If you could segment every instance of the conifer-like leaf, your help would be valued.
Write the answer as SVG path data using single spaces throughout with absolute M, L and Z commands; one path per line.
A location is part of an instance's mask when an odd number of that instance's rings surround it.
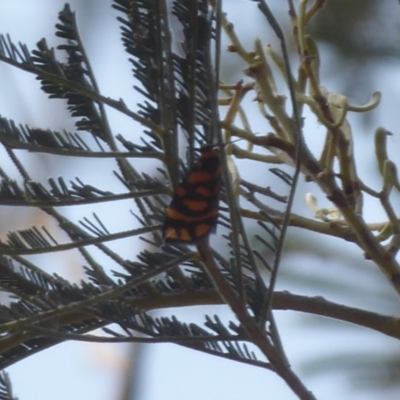
M 9 376 L 7 372 L 4 371 L 0 373 L 0 399 L 3 400 L 18 400 L 18 398 L 13 395 L 12 385 Z
M 129 109 L 122 100 L 109 99 L 100 92 L 73 12 L 68 4 L 59 13 L 55 34 L 63 41 L 56 49 L 50 48 L 44 38 L 30 52 L 24 44 L 15 45 L 9 36 L 0 36 L 0 60 L 34 75 L 50 100 L 63 99 L 75 126 L 75 132 L 49 130 L 46 126 L 35 128 L 20 124 L 4 117 L 0 117 L 0 141 L 17 172 L 14 176 L 0 169 L 0 205 L 34 207 L 52 219 L 63 233 L 61 241 L 53 228 L 33 226 L 10 230 L 0 243 L 0 289 L 10 294 L 10 304 L 0 306 L 0 332 L 4 334 L 5 350 L 0 352 L 0 369 L 65 340 L 134 340 L 166 341 L 220 357 L 272 370 L 284 377 L 288 368 L 271 308 L 273 291 L 291 202 L 286 203 L 286 193 L 269 197 L 288 209 L 268 213 L 269 206 L 263 208 L 258 196 L 272 193 L 254 183 L 241 184 L 237 173 L 233 188 L 227 154 L 230 137 L 235 130 L 233 123 L 237 114 L 244 116 L 240 106 L 245 90 L 242 82 L 229 89 L 230 109 L 220 117 L 219 96 L 219 68 L 221 24 L 224 19 L 220 2 L 201 0 L 173 0 L 170 8 L 164 0 L 114 0 L 112 6 L 118 12 L 122 41 L 132 69 L 132 88 L 141 99 L 135 110 Z M 175 193 L 183 176 L 191 171 L 199 147 L 206 144 L 218 147 L 221 166 L 216 172 L 224 182 L 221 192 L 212 194 L 221 198 L 218 247 L 207 241 L 196 243 L 195 247 L 163 243 L 160 230 L 171 194 Z M 74 180 L 52 175 L 47 180 L 33 179 L 31 171 L 18 156 L 20 150 L 63 157 L 67 162 L 75 157 L 115 160 L 114 180 L 125 189 L 119 192 L 109 191 L 106 179 L 101 186 L 93 184 L 77 171 Z M 79 251 L 85 261 L 83 280 L 75 285 L 55 274 L 45 273 L 42 265 L 33 264 L 28 256 L 35 254 L 53 254 L 56 261 L 58 251 Z M 111 213 L 120 200 L 132 200 L 132 228 L 124 231 L 110 228 L 95 211 L 75 222 L 62 208 L 106 203 Z M 233 312 L 235 320 L 227 323 L 217 316 L 206 316 L 203 325 L 168 314 L 168 308 L 223 303 Z M 247 203 L 255 207 L 261 230 L 259 241 L 278 261 L 265 261 L 248 234 L 244 220 L 246 209 L 240 202 L 239 193 Z M 106 106 L 142 125 L 141 133 L 129 137 L 113 131 L 107 117 Z M 294 118 L 290 118 L 281 105 L 274 127 L 293 129 L 287 139 L 288 146 L 295 150 L 302 132 L 295 130 L 297 110 L 294 102 Z M 140 238 L 143 245 L 128 260 L 114 251 L 110 241 L 132 237 Z M 297 180 L 283 171 L 274 169 L 270 173 L 278 177 L 280 186 L 293 193 Z M 251 67 L 248 75 L 253 79 L 258 101 L 263 108 L 260 83 Z M 157 173 L 141 169 L 140 158 L 156 161 Z M 112 262 L 111 270 L 95 257 L 99 252 Z M 105 337 L 92 337 L 87 333 L 97 328 L 104 328 Z M 289 165 L 297 162 L 297 157 L 292 149 Z M 118 332 L 107 327 L 111 324 L 118 327 Z M 255 356 L 256 349 L 261 350 L 261 356 Z M 161 312 L 154 318 L 153 309 Z M 221 126 L 227 129 L 222 135 Z

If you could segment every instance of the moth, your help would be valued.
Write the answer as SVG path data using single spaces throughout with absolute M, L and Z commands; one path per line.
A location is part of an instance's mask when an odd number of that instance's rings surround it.
M 222 180 L 221 175 L 221 164 L 219 152 L 215 145 L 206 145 L 200 148 L 200 156 L 193 164 L 186 176 L 174 192 L 171 203 L 166 211 L 166 215 L 162 231 L 164 239 L 166 243 L 172 243 L 193 244 L 209 236 L 209 234 L 215 232 L 218 218 L 220 193 Z

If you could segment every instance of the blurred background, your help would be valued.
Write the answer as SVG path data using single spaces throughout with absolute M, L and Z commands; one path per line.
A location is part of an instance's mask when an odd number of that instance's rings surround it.
M 15 392 L 19 399 L 64 400 L 95 400 L 222 399 L 295 399 L 279 378 L 267 371 L 235 363 L 167 344 L 138 346 L 93 344 L 68 342 L 35 355 L 9 368 Z M 393 133 L 389 140 L 389 157 L 396 161 L 400 146 L 399 132 L 400 122 L 400 6 L 397 0 L 327 0 L 324 9 L 310 26 L 310 33 L 318 43 L 321 57 L 321 81 L 327 90 L 345 95 L 352 104 L 366 103 L 372 91 L 382 91 L 382 104 L 370 114 L 350 114 L 349 119 L 353 130 L 359 174 L 365 183 L 379 191 L 380 179 L 374 155 L 374 130 L 381 125 Z M 286 351 L 294 369 L 318 399 L 399 399 L 400 345 L 393 339 L 347 324 L 287 311 L 278 311 L 276 317 Z M 340 240 L 294 229 L 290 229 L 277 289 L 312 296 L 322 296 L 329 300 L 387 314 L 398 315 L 398 299 L 391 287 L 371 262 L 365 261 L 359 248 Z M 76 13 L 81 35 L 103 94 L 116 99 L 121 98 L 133 109 L 141 99 L 135 95 L 129 63 L 121 45 L 117 14 L 109 0 L 69 1 Z M 32 75 L 0 63 L 0 114 L 19 123 L 42 128 L 74 130 L 73 124 L 61 100 L 49 101 Z M 60 43 L 54 35 L 58 12 L 65 6 L 62 0 L 2 0 L 0 4 L 0 33 L 10 33 L 13 42 L 26 43 L 31 50 L 43 36 L 52 47 Z M 20 157 L 36 180 L 62 176 L 67 180 L 84 174 L 85 182 L 110 190 L 122 190 L 112 173 L 115 166 L 112 161 L 86 160 L 21 153 Z M 251 50 L 256 36 L 279 51 L 279 44 L 254 3 L 248 0 L 226 0 L 224 8 L 247 49 Z M 43 213 L 29 209 L 1 207 L 1 237 L 9 230 L 44 225 L 54 229 L 54 223 Z M 66 215 L 76 221 L 94 211 L 98 212 L 105 224 L 116 230 L 131 229 L 135 219 L 126 218 L 131 202 L 113 210 L 104 205 L 95 210 L 84 207 L 64 210 Z M 80 254 L 66 253 L 61 257 L 56 254 L 32 259 L 44 268 L 76 282 L 83 278 Z M 312 214 L 305 204 L 305 194 L 311 192 L 318 197 L 320 207 L 331 206 L 315 185 L 300 180 L 294 212 L 311 218 Z M 227 53 L 222 56 L 224 82 L 235 83 L 242 78 L 244 65 L 235 54 Z M 321 149 L 325 130 L 306 112 L 305 133 L 307 142 L 316 153 Z M 231 317 L 223 307 L 169 310 L 183 319 L 202 323 L 206 314 L 226 313 L 227 320 Z M 108 112 L 114 133 L 139 137 L 141 129 L 114 112 Z M 290 32 L 286 1 L 274 0 L 268 2 L 289 38 Z M 365 219 L 369 222 L 382 222 L 386 218 L 378 203 L 365 198 Z M 139 243 L 125 240 L 114 243 L 112 248 L 131 260 L 138 251 Z M 253 131 L 263 133 L 267 130 L 254 105 L 248 102 L 248 114 Z M 239 170 L 243 177 L 254 175 L 254 163 L 242 163 Z M 16 172 L 1 150 L 1 167 L 17 178 Z M 156 166 L 141 162 L 141 167 L 151 172 Z M 399 195 L 393 193 L 393 204 L 399 204 Z M 295 66 L 298 60 L 293 52 L 292 61 Z

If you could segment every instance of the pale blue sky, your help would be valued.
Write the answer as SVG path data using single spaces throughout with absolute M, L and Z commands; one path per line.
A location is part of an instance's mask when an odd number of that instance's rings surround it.
M 176 400 L 259 399 L 281 399 L 290 400 L 295 398 L 283 382 L 271 372 L 216 358 L 172 345 L 146 346 L 142 356 L 145 361 L 140 372 L 143 391 L 140 400 L 172 399 Z M 70 342 L 57 346 L 26 359 L 8 369 L 19 400 L 106 400 L 119 399 L 121 380 L 129 362 L 130 353 L 125 345 L 107 345 L 74 343 Z M 138 100 L 131 88 L 133 84 L 129 65 L 119 43 L 120 32 L 115 18 L 117 14 L 106 0 L 86 1 L 86 5 L 97 3 L 97 8 L 86 8 L 97 13 L 103 24 L 100 32 L 92 32 L 93 25 L 85 26 L 85 12 L 80 8 L 84 2 L 70 0 L 71 8 L 77 10 L 79 25 L 101 87 L 105 95 L 116 98 L 122 97 L 128 105 L 134 106 Z M 301 315 L 289 311 L 277 313 L 277 320 L 289 358 L 295 371 L 302 375 L 301 368 L 305 360 L 336 351 L 375 348 L 388 354 L 393 347 L 397 349 L 399 343 L 372 332 L 359 329 L 330 330 L 308 325 Z M 0 84 L 3 94 L 0 98 L 0 114 L 22 123 L 55 129 L 72 128 L 60 101 L 50 101 L 39 92 L 37 82 L 33 76 L 19 72 L 15 73 L 7 66 L 0 65 Z M 376 182 L 373 164 L 373 131 L 379 123 L 395 134 L 389 139 L 392 156 L 400 150 L 399 128 L 400 80 L 400 64 L 399 60 L 385 60 L 373 66 L 376 72 L 370 82 L 369 92 L 379 89 L 383 94 L 381 107 L 375 112 L 373 124 L 367 133 L 356 117 L 352 121 L 356 141 L 359 145 L 360 168 L 368 171 L 364 178 L 370 182 Z M 57 0 L 3 0 L 0 5 L 0 33 L 10 33 L 13 40 L 27 43 L 31 49 L 41 37 L 49 38 L 49 44 L 55 45 L 54 25 L 64 2 Z M 331 400 L 343 399 L 362 400 L 377 399 L 375 392 L 353 392 L 343 374 L 305 376 L 305 383 L 318 399 Z M 234 22 L 242 35 L 247 35 L 250 46 L 255 36 L 263 36 L 266 45 L 270 39 L 266 30 L 260 31 L 252 21 L 257 21 L 255 4 L 246 0 L 227 0 L 229 18 Z M 111 163 L 86 164 L 78 162 L 74 171 L 70 166 L 61 170 L 69 178 L 73 178 L 85 169 L 87 181 L 103 186 L 115 185 L 115 190 L 123 190 L 113 179 Z M 133 206 L 127 202 L 110 213 L 106 206 L 96 208 L 109 227 L 116 229 L 131 229 L 135 219 L 129 217 L 128 209 Z M 334 260 L 327 260 L 321 251 L 317 257 L 286 260 L 288 264 L 298 266 L 299 272 L 312 275 L 319 273 L 322 266 L 334 271 L 338 268 Z M 78 279 L 82 276 L 77 268 L 80 260 L 72 256 L 56 266 L 48 256 L 42 262 L 52 265 L 51 270 L 72 279 Z M 231 315 L 219 308 L 188 310 L 171 310 L 170 315 L 175 314 L 186 320 L 202 323 L 205 313 L 215 314 L 219 310 L 227 320 Z M 340 251 L 363 263 L 362 254 L 351 245 L 323 238 L 318 246 L 323 249 L 332 245 L 339 246 Z M 110 118 L 116 133 L 139 132 L 138 127 L 111 111 Z M 314 188 L 301 184 L 296 209 L 311 217 L 311 212 L 304 208 L 304 194 L 310 190 L 320 197 L 321 206 L 328 206 L 327 200 Z M 328 90 L 334 90 L 342 81 L 326 66 L 322 65 L 322 75 Z M 306 120 L 306 133 L 313 132 L 313 137 L 308 136 L 313 150 L 322 144 L 316 132 L 323 132 L 319 125 Z M 131 240 L 115 243 L 115 248 L 127 257 L 133 257 L 137 243 Z M 375 205 L 367 201 L 367 215 L 372 220 L 383 220 L 384 216 Z M 60 172 L 46 169 L 53 160 L 44 158 L 44 164 L 38 167 L 46 177 L 57 177 Z M 333 49 L 321 46 L 322 56 L 334 62 L 335 54 Z M 391 290 L 379 273 L 371 271 L 372 280 Z M 67 210 L 76 220 L 94 210 Z M 326 292 L 311 288 L 303 294 L 327 296 Z M 254 169 L 244 167 L 244 175 L 254 175 Z M 250 114 L 252 123 L 257 126 L 258 114 Z M 24 227 L 25 219 L 16 221 L 17 226 Z M 342 301 L 330 292 L 328 299 Z M 151 168 L 141 161 L 141 167 Z M 294 284 L 291 290 L 301 290 Z

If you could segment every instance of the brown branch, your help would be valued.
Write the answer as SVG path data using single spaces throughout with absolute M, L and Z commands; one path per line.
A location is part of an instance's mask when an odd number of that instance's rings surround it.
M 303 312 L 308 314 L 325 317 L 371 329 L 375 331 L 396 339 L 400 339 L 400 318 L 351 307 L 326 300 L 322 297 L 312 297 L 294 294 L 287 291 L 278 291 L 274 293 L 272 305 L 273 310 L 282 310 Z M 148 298 L 134 298 L 124 297 L 123 301 L 128 303 L 132 306 L 142 310 L 149 310 L 178 307 L 184 307 L 204 305 L 216 305 L 225 304 L 217 290 L 211 289 L 201 291 L 186 293 L 180 293 L 168 295 L 149 296 Z M 38 335 L 26 332 L 16 332 L 4 335 L 0 340 L 0 354 L 17 346 L 37 336 Z M 61 328 L 70 324 L 84 321 L 88 319 L 88 314 L 83 312 L 74 312 L 55 318 L 50 324 L 52 329 Z
M 266 357 L 277 373 L 287 384 L 300 399 L 309 400 L 315 399 L 314 395 L 306 388 L 300 378 L 294 372 L 284 358 L 277 351 L 270 341 L 265 331 L 248 312 L 246 307 L 237 295 L 222 273 L 215 261 L 210 250 L 208 243 L 199 243 L 197 248 L 206 270 L 212 281 L 216 289 L 225 303 L 229 306 L 234 313 L 247 334 L 250 341 L 255 344 Z

